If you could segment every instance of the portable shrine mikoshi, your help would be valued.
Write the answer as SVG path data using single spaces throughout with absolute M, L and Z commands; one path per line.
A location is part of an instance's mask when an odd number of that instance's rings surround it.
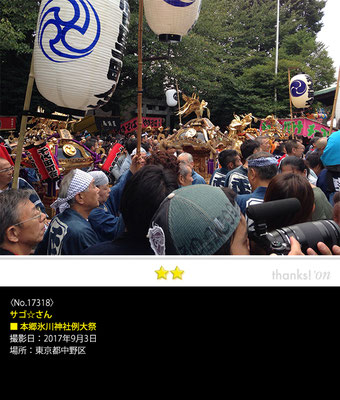
M 184 125 L 180 124 L 179 131 L 175 130 L 174 133 L 166 138 L 160 138 L 160 145 L 163 150 L 169 147 L 181 148 L 186 152 L 192 154 L 194 161 L 194 168 L 207 182 L 213 171 L 219 147 L 227 148 L 232 146 L 232 140 L 229 140 L 219 127 L 214 125 L 209 118 L 203 118 L 204 109 L 210 118 L 210 113 L 207 107 L 207 103 L 203 100 L 199 102 L 199 97 L 194 94 L 190 97 L 183 94 L 184 105 L 178 111 L 177 115 L 184 116 L 189 116 L 193 111 L 196 115 L 196 118 L 190 120 Z

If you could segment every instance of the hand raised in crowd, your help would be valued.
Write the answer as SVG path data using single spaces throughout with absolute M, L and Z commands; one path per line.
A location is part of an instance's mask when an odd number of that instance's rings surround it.
M 132 157 L 132 160 L 130 168 L 131 173 L 134 174 L 145 165 L 145 153 L 140 153 L 139 155 L 137 154 Z

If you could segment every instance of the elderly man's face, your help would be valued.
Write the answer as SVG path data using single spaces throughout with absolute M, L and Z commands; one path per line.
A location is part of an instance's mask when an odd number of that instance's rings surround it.
M 95 184 L 93 179 L 86 191 L 82 192 L 82 196 L 84 201 L 84 206 L 85 206 L 89 209 L 93 209 L 99 206 L 99 189 Z
M 46 215 L 29 200 L 19 204 L 19 220 L 15 227 L 18 232 L 18 237 L 19 243 L 32 248 L 36 246 L 43 238 L 45 231 L 45 225 Z
M 185 163 L 191 167 L 193 170 L 194 166 L 194 162 L 190 162 L 189 164 L 188 156 L 185 154 L 181 154 L 177 157 L 178 161 Z
M 270 140 L 268 139 L 264 139 L 263 141 L 262 139 L 260 146 L 261 150 L 266 152 L 270 152 L 271 148 Z
M 0 189 L 3 189 L 7 187 L 7 186 L 11 181 L 13 177 L 13 175 L 14 167 L 6 160 L 2 158 L 0 158 Z
M 298 143 L 297 147 L 292 149 L 292 154 L 297 157 L 300 158 L 301 158 L 304 152 L 305 148 L 305 146 L 299 142 Z
M 179 182 L 181 186 L 187 186 L 192 185 L 193 180 L 192 175 L 192 169 L 190 168 L 188 168 L 189 170 L 185 176 L 184 177 L 180 175 L 179 178 Z
M 109 196 L 110 192 L 110 189 L 109 184 L 104 184 L 106 185 L 102 185 L 98 186 L 99 192 L 99 202 L 100 204 L 104 204 L 107 200 Z

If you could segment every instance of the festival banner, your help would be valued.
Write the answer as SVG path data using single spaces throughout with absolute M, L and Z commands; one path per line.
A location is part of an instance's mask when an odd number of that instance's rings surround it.
M 99 117 L 95 116 L 95 121 L 99 131 L 102 132 L 107 132 L 111 130 L 119 130 L 120 124 L 120 118 L 118 117 Z
M 116 143 L 111 150 L 105 162 L 102 167 L 102 170 L 107 172 L 111 172 L 112 169 L 116 163 L 121 152 L 124 148 L 120 143 Z
M 315 132 L 317 131 L 321 132 L 324 137 L 328 137 L 329 128 L 326 126 L 314 120 L 306 118 L 295 118 L 291 119 L 278 119 L 278 123 L 282 125 L 283 130 L 288 134 L 293 133 L 294 135 L 306 137 L 311 138 L 313 137 Z M 264 130 L 272 128 L 271 126 L 263 121 L 261 123 L 260 130 L 261 134 Z
M 15 130 L 16 128 L 16 118 L 15 116 L 11 117 L 2 117 L 1 115 L 0 120 L 0 130 Z
M 36 170 L 38 175 L 41 180 L 52 179 L 56 179 L 60 176 L 60 171 L 56 162 L 48 145 L 44 142 L 37 142 L 34 144 L 29 145 L 25 147 L 26 153 L 28 158 Z
M 2 158 L 6 160 L 13 166 L 14 166 L 14 163 L 5 146 L 1 144 L 0 145 L 0 158 Z
M 151 128 L 158 128 L 162 126 L 163 120 L 163 118 L 146 117 L 143 117 L 143 127 L 141 128 L 145 129 L 149 126 L 151 126 Z M 137 130 L 137 117 L 136 117 L 123 124 L 121 124 L 120 130 L 121 128 L 121 133 L 126 134 L 130 133 Z

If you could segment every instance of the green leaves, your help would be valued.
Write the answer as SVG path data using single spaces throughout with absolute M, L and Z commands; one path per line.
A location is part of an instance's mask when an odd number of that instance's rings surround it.
M 28 0 L 24 1 L 12 0 L 0 0 L 1 17 L 0 24 L 0 52 L 9 51 L 14 51 L 19 54 L 32 52 L 34 39 L 33 33 L 36 27 L 37 19 L 39 8 L 39 3 L 36 1 Z

